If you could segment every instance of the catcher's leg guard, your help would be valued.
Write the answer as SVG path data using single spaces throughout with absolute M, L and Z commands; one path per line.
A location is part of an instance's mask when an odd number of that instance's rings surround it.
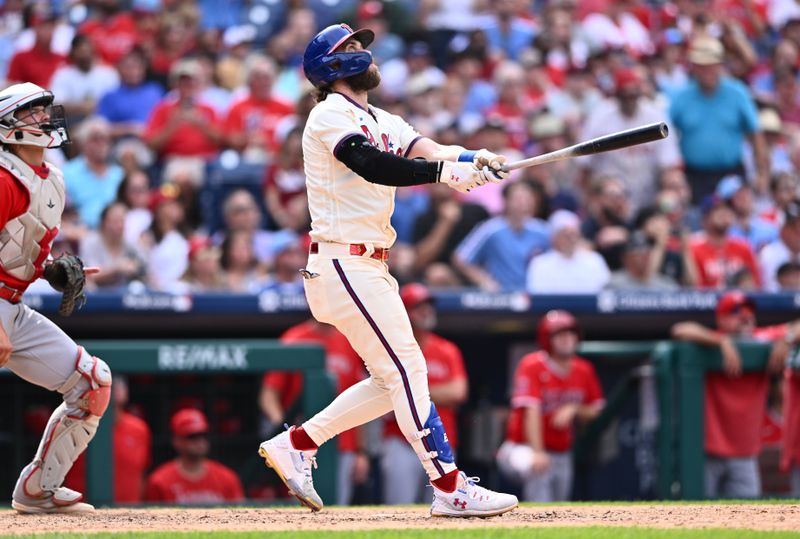
M 79 455 L 84 451 L 95 434 L 101 417 L 110 402 L 111 372 L 105 362 L 88 354 L 81 347 L 74 372 L 58 389 L 64 396 L 64 401 L 54 412 L 48 422 L 34 460 L 26 466 L 17 482 L 13 496 L 13 506 L 20 511 L 37 512 L 66 511 L 65 507 L 79 504 L 81 497 L 78 493 L 60 486 L 66 475 Z

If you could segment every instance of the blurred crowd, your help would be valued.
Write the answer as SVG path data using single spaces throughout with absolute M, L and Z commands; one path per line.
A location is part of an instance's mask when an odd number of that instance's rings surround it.
M 302 157 L 302 129 L 315 100 L 300 67 L 305 45 L 322 26 L 341 21 L 376 32 L 372 51 L 383 77 L 370 102 L 405 118 L 421 133 L 443 143 L 489 149 L 515 159 L 557 149 L 578 141 L 652 122 L 667 121 L 672 135 L 662 141 L 619 151 L 519 170 L 503 186 L 487 185 L 465 196 L 441 186 L 398 189 L 393 224 L 399 235 L 388 262 L 397 280 L 439 287 L 473 286 L 486 290 L 526 290 L 532 293 L 594 293 L 604 288 L 669 290 L 683 287 L 800 290 L 800 209 L 797 172 L 800 165 L 800 5 L 792 0 L 455 0 L 296 0 L 285 2 L 262 0 L 0 0 L 0 81 L 29 81 L 51 88 L 67 113 L 74 144 L 47 156 L 65 172 L 69 206 L 56 250 L 78 252 L 87 264 L 104 268 L 90 283 L 97 289 L 149 289 L 175 293 L 301 291 L 309 225 Z

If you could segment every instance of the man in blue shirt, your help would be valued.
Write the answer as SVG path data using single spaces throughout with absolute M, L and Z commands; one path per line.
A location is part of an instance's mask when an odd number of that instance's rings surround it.
M 105 119 L 98 117 L 90 117 L 80 125 L 76 137 L 82 153 L 64 165 L 63 170 L 68 200 L 77 210 L 83 223 L 92 228 L 97 228 L 103 209 L 116 198 L 117 191 L 124 175 L 123 169 L 110 161 L 111 136 L 110 125 Z
M 755 188 L 762 193 L 766 193 L 769 177 L 769 164 L 764 137 L 760 131 L 755 103 L 744 84 L 723 74 L 724 49 L 722 43 L 711 37 L 703 36 L 695 39 L 690 47 L 689 56 L 693 78 L 686 86 L 675 93 L 670 106 L 670 116 L 680 138 L 680 148 L 685 162 L 687 179 L 692 187 L 693 200 L 697 202 L 714 191 L 716 184 L 724 175 L 744 173 L 742 162 L 745 137 L 749 139 L 753 148 L 757 169 Z
M 529 183 L 524 180 L 505 184 L 503 191 L 505 207 L 504 214 L 490 219 L 477 226 L 460 244 L 453 256 L 453 264 L 467 279 L 470 283 L 488 291 L 525 289 L 527 267 L 531 258 L 549 248 L 549 233 L 547 223 L 535 217 L 543 201 L 540 193 Z
M 112 124 L 112 133 L 114 137 L 131 136 L 140 136 L 152 111 L 165 92 L 159 83 L 145 80 L 147 62 L 141 50 L 134 48 L 121 59 L 118 64 L 118 69 L 120 77 L 120 84 L 118 88 L 104 95 L 98 103 L 97 113 Z

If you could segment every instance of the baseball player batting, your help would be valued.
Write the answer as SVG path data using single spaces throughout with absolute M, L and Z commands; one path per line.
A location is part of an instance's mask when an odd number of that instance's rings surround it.
M 62 486 L 66 474 L 94 436 L 110 398 L 111 372 L 103 361 L 90 355 L 47 318 L 20 302 L 25 289 L 36 279 L 43 277 L 62 293 L 62 314 L 69 314 L 82 297 L 85 274 L 96 270 L 83 267 L 79 259 L 70 255 L 51 260 L 50 254 L 52 243 L 58 232 L 65 203 L 65 188 L 62 173 L 44 160 L 44 148 L 56 148 L 69 141 L 62 107 L 52 105 L 54 98 L 52 93 L 32 83 L 11 85 L 0 93 L 0 267 L 0 364 L 27 381 L 63 394 L 63 401 L 50 418 L 33 461 L 24 468 L 14 488 L 12 507 L 21 513 L 60 513 L 93 511 L 93 506 L 82 502 L 82 494 Z
M 344 334 L 366 365 L 371 376 L 340 394 L 329 406 L 304 423 L 261 444 L 259 452 L 302 504 L 317 512 L 323 504 L 313 485 L 312 470 L 316 448 L 341 432 L 377 418 L 393 409 L 401 432 L 414 449 L 434 488 L 431 515 L 448 517 L 493 516 L 512 510 L 518 503 L 516 496 L 486 490 L 457 468 L 448 439 L 428 389 L 426 365 L 398 292 L 398 283 L 389 273 L 386 261 L 397 234 L 390 224 L 396 187 L 442 182 L 462 193 L 489 182 L 500 182 L 506 175 L 501 169 L 506 157 L 484 150 L 470 151 L 458 146 L 443 146 L 419 134 L 401 118 L 369 105 L 368 92 L 379 85 L 380 73 L 366 47 L 375 39 L 371 29 L 354 31 L 343 23 L 324 28 L 307 46 L 302 63 L 306 76 L 318 90 L 318 102 L 308 119 L 303 136 L 304 165 L 312 224 L 309 260 L 303 272 L 306 296 L 312 313 L 318 321 L 334 325 Z

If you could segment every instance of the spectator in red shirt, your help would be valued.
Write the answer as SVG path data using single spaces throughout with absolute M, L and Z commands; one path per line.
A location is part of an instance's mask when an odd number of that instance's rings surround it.
M 709 372 L 705 378 L 704 422 L 705 426 L 705 496 L 711 499 L 722 497 L 739 498 L 755 498 L 762 494 L 757 457 L 761 449 L 761 427 L 766 404 L 769 381 L 768 372 L 779 373 L 784 367 L 791 346 L 796 345 L 800 331 L 800 321 L 776 326 L 756 327 L 755 305 L 742 291 L 729 291 L 719 299 L 716 310 L 717 330 L 712 330 L 692 321 L 680 322 L 672 327 L 672 338 L 720 348 L 723 372 Z M 742 373 L 741 357 L 735 345 L 735 340 L 751 340 L 774 343 L 771 352 L 766 372 Z
M 82 24 L 79 29 L 80 34 L 88 36 L 94 45 L 98 53 L 104 62 L 111 65 L 115 64 L 137 44 L 138 39 L 136 19 L 133 12 L 123 9 L 123 2 L 119 0 L 105 0 L 93 3 L 96 16 Z
M 146 127 L 143 137 L 153 151 L 157 152 L 161 158 L 179 157 L 198 157 L 210 159 L 216 156 L 222 135 L 214 108 L 198 100 L 200 67 L 196 60 L 188 59 L 177 62 L 170 72 L 170 79 L 175 91 L 165 97 L 154 109 Z
M 498 451 L 497 460 L 501 471 L 511 479 L 523 483 L 523 500 L 544 502 L 569 500 L 571 492 L 573 471 L 571 452 L 574 425 L 591 421 L 599 415 L 605 403 L 600 385 L 592 363 L 575 355 L 580 341 L 579 328 L 574 317 L 566 311 L 555 310 L 547 312 L 539 323 L 538 336 L 540 350 L 527 355 L 522 358 L 514 374 L 511 402 L 512 409 L 508 424 L 506 439 Z
M 171 420 L 171 429 L 173 433 L 173 446 L 177 453 L 177 458 L 158 467 L 148 478 L 145 496 L 145 501 L 175 504 L 213 504 L 241 502 L 244 498 L 242 484 L 234 471 L 221 463 L 207 458 L 209 450 L 208 433 L 209 429 L 206 417 L 199 409 L 185 408 L 175 413 Z
M 228 143 L 233 149 L 244 153 L 245 159 L 258 162 L 265 161 L 267 156 L 275 153 L 279 144 L 275 139 L 275 129 L 280 120 L 293 113 L 293 106 L 272 96 L 272 89 L 277 70 L 274 61 L 264 55 L 251 59 L 247 75 L 248 95 L 233 105 L 230 110 L 224 126 Z
M 729 205 L 721 198 L 716 195 L 709 195 L 702 201 L 704 231 L 693 238 L 690 248 L 698 273 L 698 286 L 709 288 L 724 288 L 732 286 L 734 278 L 740 276 L 743 269 L 750 274 L 757 287 L 761 287 L 761 275 L 753 252 L 745 240 L 731 237 L 729 231 L 735 220 L 735 215 Z
M 58 18 L 57 14 L 45 6 L 39 9 L 35 8 L 30 12 L 29 25 L 34 31 L 34 46 L 27 50 L 17 52 L 11 59 L 6 77 L 8 84 L 23 82 L 30 82 L 42 87 L 48 87 L 51 79 L 55 72 L 65 61 L 64 57 L 51 51 L 51 43 L 53 38 L 56 22 Z
M 410 283 L 401 288 L 400 295 L 409 317 L 415 338 L 425 358 L 431 399 L 435 404 L 451 446 L 455 452 L 459 446 L 456 412 L 456 408 L 466 400 L 468 395 L 468 381 L 462 354 L 456 345 L 433 332 L 437 319 L 432 297 L 427 287 L 418 283 Z M 426 497 L 427 476 L 419 464 L 419 458 L 408 443 L 398 427 L 394 414 L 390 413 L 386 417 L 381 468 L 383 480 L 383 503 L 391 505 L 422 503 Z
M 145 483 L 145 473 L 151 462 L 151 432 L 147 423 L 140 418 L 126 411 L 125 408 L 130 400 L 127 380 L 115 374 L 112 387 L 114 408 L 113 447 L 113 503 L 122 504 L 140 503 L 143 498 Z M 86 492 L 86 453 L 82 453 L 75 463 L 65 479 L 65 485 L 81 492 Z
M 335 377 L 337 385 L 337 394 L 366 378 L 363 362 L 350 345 L 346 338 L 332 326 L 320 323 L 312 318 L 287 330 L 279 339 L 284 343 L 311 343 L 324 345 L 326 356 L 326 369 Z M 271 432 L 285 421 L 289 421 L 287 414 L 295 406 L 303 388 L 303 378 L 301 373 L 296 371 L 272 371 L 265 374 L 263 378 L 259 404 L 267 422 L 265 429 Z M 363 448 L 358 429 L 351 429 L 338 434 L 339 461 L 337 471 L 337 505 L 348 505 L 351 501 L 354 486 L 366 481 L 369 471 L 369 460 Z

